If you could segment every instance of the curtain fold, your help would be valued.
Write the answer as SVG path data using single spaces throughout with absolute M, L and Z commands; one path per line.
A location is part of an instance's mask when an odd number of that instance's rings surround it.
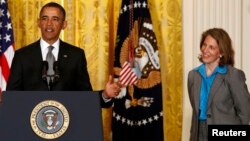
M 68 22 L 68 27 L 62 32 L 60 37 L 65 41 L 80 47 L 85 51 L 88 64 L 88 69 L 92 85 L 94 90 L 100 90 L 104 88 L 108 79 L 108 75 L 113 73 L 112 69 L 114 56 L 114 48 L 117 30 L 117 26 L 120 6 L 121 6 L 121 0 L 79 0 L 75 1 L 69 0 L 53 0 L 64 6 L 66 13 L 66 19 Z M 181 20 L 182 16 L 181 12 L 182 4 L 182 0 L 148 0 L 149 4 L 149 7 L 158 43 L 159 43 L 161 68 L 162 73 L 163 97 L 164 123 L 164 130 L 165 140 L 177 141 L 181 141 L 182 113 L 182 83 L 183 79 L 182 70 L 183 72 L 182 66 L 183 62 L 182 57 L 182 25 Z M 46 3 L 51 1 L 49 0 L 9 0 L 9 9 L 11 14 L 14 31 L 15 44 L 15 48 L 18 49 L 39 39 L 40 33 L 37 23 L 37 19 L 39 14 L 40 8 Z M 112 108 L 107 109 L 103 109 L 103 115 L 104 141 L 111 141 L 111 118 Z
M 163 100 L 164 122 L 164 139 L 170 141 L 181 141 L 182 117 L 182 98 L 183 88 L 182 84 L 183 80 L 183 73 L 182 64 L 183 66 L 182 54 L 182 0 L 164 0 L 160 1 L 154 0 L 148 0 L 149 3 L 153 25 L 154 26 L 160 52 L 161 70 L 163 89 Z

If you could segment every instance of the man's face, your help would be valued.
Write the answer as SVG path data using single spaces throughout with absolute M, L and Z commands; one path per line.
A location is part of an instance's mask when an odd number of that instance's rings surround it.
M 48 7 L 44 8 L 40 15 L 40 17 L 38 20 L 38 25 L 41 31 L 42 37 L 47 43 L 52 44 L 58 39 L 60 34 L 61 30 L 66 28 L 67 24 L 67 23 L 64 19 L 63 14 L 58 8 L 52 7 Z

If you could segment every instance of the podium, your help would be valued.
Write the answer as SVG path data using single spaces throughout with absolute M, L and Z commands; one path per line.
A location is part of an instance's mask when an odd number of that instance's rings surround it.
M 100 101 L 100 96 L 98 92 L 80 91 L 4 91 L 2 97 L 2 102 L 0 106 L 0 140 L 3 141 L 73 141 L 103 141 L 102 120 Z

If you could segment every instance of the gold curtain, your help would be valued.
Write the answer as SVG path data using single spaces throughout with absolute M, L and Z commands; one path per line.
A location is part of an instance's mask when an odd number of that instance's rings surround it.
M 154 0 L 148 0 L 150 8 L 151 16 L 156 34 L 157 39 L 160 52 L 161 71 L 163 88 L 163 100 L 164 122 L 164 141 L 181 141 L 182 119 L 182 95 L 183 91 L 182 82 L 183 78 L 182 69 L 183 62 L 182 57 L 182 16 L 181 12 L 182 6 L 182 0 L 160 0 L 162 1 Z
M 104 88 L 109 74 L 112 74 L 113 54 L 117 28 L 120 5 L 121 5 L 121 0 L 54 0 L 52 1 L 57 2 L 64 6 L 67 14 L 66 19 L 68 22 L 68 27 L 62 32 L 60 37 L 65 41 L 80 47 L 85 50 L 91 82 L 94 90 L 99 90 Z M 162 76 L 163 92 L 164 127 L 164 139 L 172 141 L 181 141 L 182 113 L 182 82 L 183 78 L 182 71 L 182 43 L 181 0 L 148 0 L 151 14 L 157 38 L 160 51 L 160 56 Z M 15 44 L 15 48 L 18 49 L 39 39 L 40 33 L 37 23 L 37 19 L 39 14 L 40 9 L 43 5 L 52 0 L 8 0 L 9 4 L 9 8 L 13 24 Z M 104 139 L 106 141 L 111 141 L 111 116 L 112 108 L 108 109 L 103 109 L 103 117 Z

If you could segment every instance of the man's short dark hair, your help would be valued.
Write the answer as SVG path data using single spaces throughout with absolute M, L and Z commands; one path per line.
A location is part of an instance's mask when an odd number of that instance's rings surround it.
M 50 2 L 46 4 L 41 8 L 40 15 L 41 17 L 41 14 L 44 9 L 44 8 L 49 7 L 54 7 L 59 9 L 63 14 L 63 21 L 64 21 L 66 17 L 66 13 L 64 8 L 59 4 L 54 2 Z

